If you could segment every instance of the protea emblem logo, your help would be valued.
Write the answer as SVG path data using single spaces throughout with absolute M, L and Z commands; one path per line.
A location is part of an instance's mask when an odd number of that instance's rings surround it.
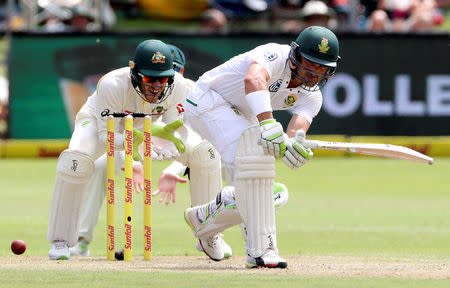
M 157 113 L 161 113 L 163 111 L 164 107 L 162 106 L 157 106 L 156 109 Z
M 289 106 L 293 106 L 297 99 L 297 97 L 295 95 L 291 94 L 285 99 L 285 104 Z
M 166 58 L 162 53 L 158 51 L 158 52 L 155 53 L 152 57 L 152 63 L 165 63 L 165 58 Z
M 327 53 L 330 47 L 328 45 L 328 39 L 326 38 L 322 38 L 321 42 L 318 46 L 319 50 L 319 52 L 323 53 Z

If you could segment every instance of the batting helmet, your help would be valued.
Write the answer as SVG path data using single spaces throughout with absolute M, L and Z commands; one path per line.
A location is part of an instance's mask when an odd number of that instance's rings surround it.
M 294 76 L 302 80 L 305 85 L 301 85 L 301 87 L 307 90 L 317 90 L 323 87 L 326 83 L 335 73 L 337 65 L 340 59 L 339 52 L 339 43 L 337 38 L 334 33 L 325 27 L 315 26 L 310 26 L 301 32 L 297 39 L 291 43 L 291 48 L 289 56 L 289 59 L 295 68 L 291 69 Z M 328 67 L 327 72 L 319 75 L 319 79 L 315 85 L 306 85 L 308 81 L 299 75 L 298 75 L 296 71 L 298 67 L 309 72 L 312 72 L 301 65 L 301 59 L 303 58 L 314 63 Z

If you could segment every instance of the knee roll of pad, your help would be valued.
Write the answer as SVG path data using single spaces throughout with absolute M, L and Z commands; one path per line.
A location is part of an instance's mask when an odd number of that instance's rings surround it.
M 88 182 L 94 170 L 95 165 L 93 159 L 89 156 L 85 154 L 75 151 L 68 150 L 64 150 L 60 155 L 58 160 L 57 167 L 57 173 L 66 181 L 72 183 L 84 183 Z

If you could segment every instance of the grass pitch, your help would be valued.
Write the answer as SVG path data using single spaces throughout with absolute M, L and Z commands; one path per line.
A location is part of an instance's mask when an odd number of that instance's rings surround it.
M 0 287 L 52 287 L 57 286 L 78 287 L 82 286 L 101 287 L 123 286 L 130 287 L 154 286 L 193 287 L 204 286 L 231 287 L 377 287 L 450 287 L 450 183 L 448 179 L 450 159 L 436 159 L 435 164 L 431 166 L 398 160 L 391 160 L 368 157 L 342 158 L 317 158 L 297 171 L 292 171 L 281 162 L 277 163 L 277 181 L 285 183 L 289 190 L 289 203 L 277 212 L 277 231 L 280 254 L 288 258 L 289 268 L 285 271 L 244 269 L 244 250 L 239 228 L 235 227 L 225 233 L 225 239 L 232 247 L 236 260 L 218 263 L 210 261 L 194 248 L 195 239 L 183 219 L 183 211 L 189 205 L 188 184 L 178 184 L 177 202 L 167 206 L 158 202 L 158 196 L 153 201 L 153 261 L 147 266 L 142 260 L 142 195 L 134 194 L 134 264 L 119 262 L 105 263 L 105 206 L 101 211 L 93 242 L 90 247 L 92 257 L 88 260 L 78 258 L 71 262 L 49 262 L 46 257 L 49 247 L 46 238 L 49 210 L 55 175 L 56 159 L 37 160 L 19 159 L 0 160 L 0 201 L 1 205 L 0 224 L 2 235 L 0 239 Z M 118 189 L 116 212 L 117 246 L 121 245 L 123 209 L 122 189 Z M 23 239 L 27 244 L 27 251 L 21 256 L 13 255 L 9 248 L 13 239 Z M 155 191 L 159 174 L 169 162 L 153 162 L 153 186 Z M 171 267 L 172 260 L 179 264 Z

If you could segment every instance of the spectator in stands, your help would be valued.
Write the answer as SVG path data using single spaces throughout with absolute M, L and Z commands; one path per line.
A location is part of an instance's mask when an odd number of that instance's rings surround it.
M 323 1 L 311 0 L 306 3 L 299 13 L 299 18 L 285 21 L 282 25 L 282 30 L 286 32 L 297 32 L 302 30 L 307 27 L 312 26 L 321 26 L 326 27 L 330 29 L 335 29 L 336 23 L 334 17 L 334 11 L 329 7 Z
M 435 29 L 436 22 L 435 21 L 435 16 L 437 12 L 437 4 L 435 0 L 380 0 L 377 9 L 371 15 L 368 22 L 367 29 L 371 31 L 398 32 L 419 31 L 431 31 Z
M 44 19 L 43 28 L 50 32 L 75 31 L 98 31 L 111 26 L 115 23 L 116 19 L 115 15 L 108 1 L 102 1 L 100 6 L 96 4 L 97 2 L 86 0 L 82 0 L 69 2 L 51 0 L 47 1 L 38 2 L 43 14 L 48 16 Z
M 5 30 L 9 28 L 14 31 L 21 30 L 24 26 L 24 21 L 22 16 L 21 15 L 20 7 L 18 5 L 17 1 L 12 1 L 11 6 L 9 2 L 9 1 L 4 0 L 0 0 L 0 30 Z
M 203 12 L 201 16 L 201 30 L 206 31 L 210 31 L 210 32 L 214 31 L 216 32 L 221 31 L 225 31 L 226 30 L 227 22 L 227 18 L 223 12 L 217 9 L 215 9 L 211 8 Z
M 300 14 L 304 27 L 313 26 L 321 26 L 329 28 L 334 29 L 336 24 L 333 18 L 335 12 L 323 2 L 321 1 L 312 0 L 307 2 L 301 11 Z

